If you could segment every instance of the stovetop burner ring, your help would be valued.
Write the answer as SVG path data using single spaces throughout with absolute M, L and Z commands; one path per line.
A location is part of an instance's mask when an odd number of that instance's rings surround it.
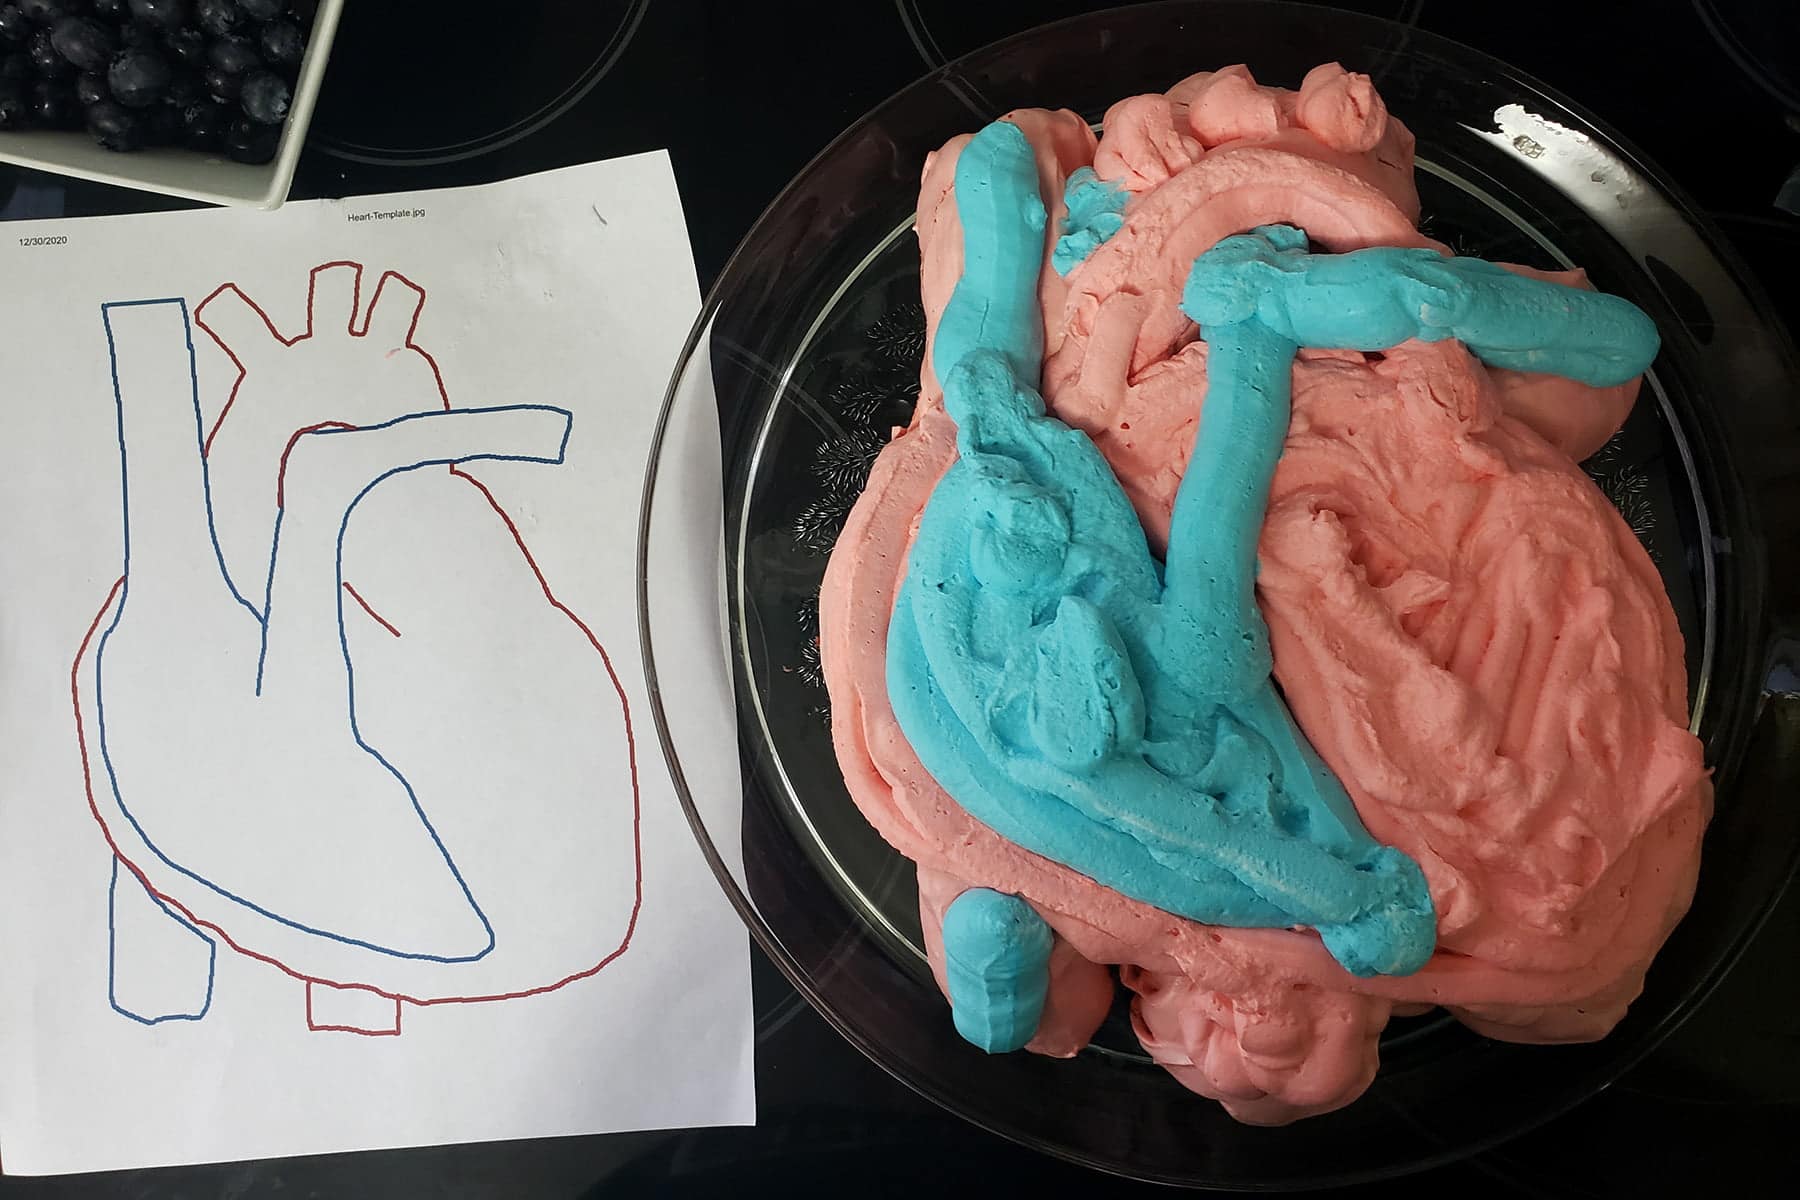
M 431 29 L 451 31 L 449 44 L 416 49 L 401 62 L 394 62 L 395 49 L 425 28 L 405 22 L 406 12 L 398 6 L 360 6 L 347 13 L 335 47 L 331 75 L 340 80 L 356 80 L 358 88 L 325 88 L 320 110 L 314 120 L 313 145 L 331 157 L 370 165 L 418 167 L 460 162 L 503 149 L 542 130 L 579 104 L 612 69 L 636 36 L 650 0 L 626 0 L 616 4 L 590 3 L 556 6 L 551 19 L 593 22 L 562 37 L 544 36 L 542 28 L 517 25 L 492 30 L 472 17 L 466 21 L 445 20 L 440 12 Z M 482 58 L 510 67 L 530 66 L 530 60 L 508 53 L 507 35 L 522 36 L 521 54 L 569 50 L 585 43 L 599 48 L 585 63 L 577 63 L 570 83 L 546 96 L 546 88 L 482 87 L 479 72 Z M 480 128 L 503 96 L 524 98 L 523 111 L 497 113 L 506 120 L 497 128 Z M 545 64 L 544 73 L 552 80 L 567 73 L 568 63 Z

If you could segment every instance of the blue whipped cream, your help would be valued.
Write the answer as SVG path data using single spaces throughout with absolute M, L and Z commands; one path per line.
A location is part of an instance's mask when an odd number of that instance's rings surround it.
M 1066 212 L 1062 232 L 1052 250 L 1052 264 L 1057 273 L 1065 276 L 1123 227 L 1123 212 L 1130 194 L 1118 183 L 1101 179 L 1091 167 L 1081 167 L 1070 174 L 1065 185 L 1064 204 Z
M 1226 926 L 1313 927 L 1341 966 L 1358 975 L 1412 973 L 1432 955 L 1437 921 L 1423 875 L 1411 859 L 1367 834 L 1347 795 L 1295 724 L 1272 680 L 1267 630 L 1255 601 L 1256 544 L 1289 420 L 1292 361 L 1299 345 L 1384 350 L 1410 338 L 1459 338 L 1487 362 L 1608 385 L 1641 373 L 1657 349 L 1654 326 L 1623 300 L 1520 277 L 1481 261 L 1395 248 L 1313 256 L 1301 231 L 1278 225 L 1224 240 L 1195 261 L 1181 303 L 1208 343 L 1206 400 L 1173 515 L 1166 562 L 1158 562 L 1118 481 L 1090 438 L 1047 415 L 1037 388 L 1044 343 L 1036 296 L 1046 221 L 1032 149 L 1018 127 L 998 121 L 978 133 L 957 162 L 955 192 L 964 241 L 964 270 L 937 329 L 932 353 L 958 433 L 959 458 L 936 487 L 922 517 L 889 629 L 888 685 L 895 716 L 924 766 L 961 806 L 1004 837 L 1134 899 L 1197 921 Z M 1048 975 L 1049 931 L 1025 902 L 980 889 L 943 931 L 957 1025 L 969 1040 L 995 1051 L 1028 1041 Z M 1085 200 L 1080 227 L 1097 230 L 1096 207 Z

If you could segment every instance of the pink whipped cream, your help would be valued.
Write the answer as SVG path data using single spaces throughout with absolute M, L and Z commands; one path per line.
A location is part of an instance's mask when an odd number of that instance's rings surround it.
M 1617 431 L 1638 391 L 1484 367 L 1456 343 L 1409 343 L 1385 354 L 1303 351 L 1294 367 L 1293 417 L 1260 539 L 1258 597 L 1275 649 L 1275 676 L 1299 725 L 1348 790 L 1367 829 L 1422 866 L 1439 916 L 1437 952 L 1415 975 L 1356 979 L 1336 965 L 1313 931 L 1208 927 L 1134 901 L 1003 839 L 962 810 L 921 767 L 890 711 L 884 675 L 889 616 L 923 504 L 955 456 L 954 431 L 928 357 L 914 421 L 881 454 L 832 558 L 821 595 L 821 640 L 837 752 L 852 797 L 881 836 L 917 862 L 926 947 L 942 986 L 942 912 L 963 889 L 982 886 L 1024 897 L 1056 931 L 1047 1007 L 1030 1050 L 1069 1057 L 1085 1045 L 1111 1005 L 1114 971 L 1135 994 L 1133 1024 L 1147 1051 L 1185 1085 L 1250 1123 L 1276 1124 L 1350 1103 L 1375 1077 L 1379 1034 L 1391 1016 L 1441 1006 L 1481 1034 L 1514 1042 L 1586 1041 L 1606 1035 L 1641 989 L 1645 969 L 1690 901 L 1712 790 L 1688 721 L 1682 639 L 1657 572 L 1623 520 L 1575 464 Z M 1298 92 L 1258 85 L 1243 66 L 1195 75 L 1162 94 L 1127 98 L 1108 111 L 1100 139 L 1073 112 L 1014 112 L 1037 153 L 1051 244 L 1062 230 L 1064 180 L 1082 165 L 1131 192 L 1121 229 L 1063 278 L 1046 261 L 1041 280 L 1047 354 L 1042 389 L 1053 413 L 1094 438 L 1160 550 L 1206 391 L 1206 347 L 1176 305 L 1192 260 L 1222 237 L 1269 223 L 1295 224 L 1329 252 L 1380 245 L 1441 247 L 1418 233 L 1412 138 L 1364 78 L 1330 63 L 1309 73 Z M 926 162 L 917 216 L 928 343 L 962 268 L 952 181 L 963 138 L 954 139 Z M 1579 272 L 1544 276 L 1586 285 Z

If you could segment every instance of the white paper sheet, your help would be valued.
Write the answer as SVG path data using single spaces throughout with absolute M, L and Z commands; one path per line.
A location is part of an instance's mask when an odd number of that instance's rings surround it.
M 221 211 L 0 225 L 0 1064 L 0 1165 L 31 1174 L 746 1121 L 754 1119 L 747 939 L 692 842 L 667 778 L 644 694 L 634 606 L 637 505 L 652 426 L 699 297 L 668 157 L 656 153 L 477 188 L 289 205 L 275 213 Z M 659 485 L 706 498 L 720 493 L 717 438 L 686 438 Z M 699 776 L 735 789 L 735 747 L 725 735 Z M 716 572 L 717 541 L 697 536 L 696 578 Z M 697 604 L 695 644 L 716 641 L 716 622 Z M 708 795 L 720 818 L 736 822 L 737 795 Z

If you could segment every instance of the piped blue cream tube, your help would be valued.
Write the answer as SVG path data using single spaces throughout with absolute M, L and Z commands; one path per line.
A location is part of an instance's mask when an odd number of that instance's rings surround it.
M 1185 288 L 1181 308 L 1205 330 L 1256 324 L 1299 346 L 1384 352 L 1411 338 L 1433 342 L 1456 337 L 1482 362 L 1495 367 L 1559 375 L 1595 387 L 1616 386 L 1644 373 L 1661 344 L 1655 325 L 1646 314 L 1622 298 L 1520 275 L 1485 260 L 1445 256 L 1424 248 L 1377 247 L 1340 254 L 1307 254 L 1305 234 L 1286 226 L 1269 226 L 1221 240 L 1197 261 Z
M 976 887 L 960 893 L 946 910 L 943 919 L 944 969 L 956 1027 L 966 1041 L 993 1054 L 1024 1048 L 1036 1032 L 1044 1007 L 1054 935 L 1035 911 L 1022 898 Z

